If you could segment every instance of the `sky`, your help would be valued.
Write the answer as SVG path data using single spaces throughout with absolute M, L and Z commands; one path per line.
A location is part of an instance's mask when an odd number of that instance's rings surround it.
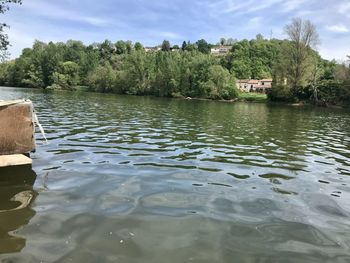
M 9 35 L 11 58 L 15 58 L 20 55 L 23 48 L 32 46 L 34 40 L 64 42 L 70 39 L 80 40 L 87 44 L 104 41 L 108 39 L 114 42 L 121 39 L 126 40 L 139 41 L 147 46 L 159 45 L 165 38 L 173 44 L 181 44 L 184 40 L 193 42 L 203 38 L 212 43 L 217 43 L 221 37 L 239 39 L 253 39 L 259 32 L 267 38 L 287 38 L 283 29 L 294 17 L 308 19 L 316 25 L 321 41 L 318 50 L 323 58 L 330 59 L 345 60 L 346 55 L 350 54 L 350 0 L 174 0 L 170 1 L 158 0 L 81 0 L 23 0 L 23 5 L 12 5 L 11 10 L 2 16 L 2 20 L 12 26 L 7 31 Z

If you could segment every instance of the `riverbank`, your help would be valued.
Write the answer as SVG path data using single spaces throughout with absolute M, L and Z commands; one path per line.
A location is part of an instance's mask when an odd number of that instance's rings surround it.
M 249 93 L 241 92 L 240 94 L 239 92 L 238 100 L 244 102 L 251 102 L 264 103 L 268 102 L 267 94 L 259 93 Z
M 282 105 L 286 105 L 296 107 L 312 107 L 335 108 L 349 108 L 350 105 L 332 105 L 334 104 L 316 105 L 307 101 L 303 101 L 292 103 L 293 102 L 273 101 L 269 100 L 267 94 L 257 93 L 253 93 L 239 92 L 237 98 L 228 100 L 218 99 L 203 98 L 191 97 L 185 97 L 180 95 L 176 96 L 168 97 L 163 98 L 170 98 L 182 100 L 186 100 L 209 101 L 213 101 L 229 103 L 234 103 L 238 102 L 245 103 L 258 103 L 263 104 Z M 67 92 L 80 93 L 88 92 L 93 93 L 98 93 L 118 95 L 118 93 L 113 93 L 99 92 L 90 90 L 87 86 L 74 87 L 74 88 L 70 90 L 57 88 L 53 87 L 48 87 L 43 90 L 50 92 L 58 92 L 63 91 Z M 119 95 L 123 95 L 139 97 L 158 97 L 153 95 L 141 95 L 123 94 L 119 94 Z M 12 87 L 14 88 L 29 89 L 24 87 Z M 10 86 L 5 88 L 11 88 Z M 37 90 L 41 90 L 38 87 Z

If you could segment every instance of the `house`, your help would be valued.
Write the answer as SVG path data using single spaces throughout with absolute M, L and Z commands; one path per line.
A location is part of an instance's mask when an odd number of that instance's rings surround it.
M 250 87 L 248 85 L 249 80 L 243 79 L 245 80 L 237 80 L 237 88 L 241 91 L 246 92 L 250 92 Z
M 146 47 L 144 48 L 146 52 L 156 52 L 161 51 L 161 47 L 157 46 L 155 47 Z
M 237 88 L 242 91 L 245 92 L 252 92 L 267 93 L 268 90 L 272 88 L 272 79 L 268 79 L 256 80 L 253 79 L 249 80 L 237 80 Z
M 229 52 L 232 47 L 233 46 L 213 46 L 211 49 L 211 54 L 218 55 L 223 55 L 229 53 Z

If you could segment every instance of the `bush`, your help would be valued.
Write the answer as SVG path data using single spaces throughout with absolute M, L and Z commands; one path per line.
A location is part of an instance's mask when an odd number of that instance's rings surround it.
M 238 97 L 238 90 L 237 90 L 234 77 L 230 74 L 228 70 L 219 65 L 213 65 L 215 66 L 210 66 L 209 70 L 208 79 L 203 85 L 203 89 L 204 89 L 207 97 L 211 99 L 230 99 Z
M 89 87 L 94 91 L 103 92 L 111 92 L 115 88 L 116 80 L 116 75 L 112 68 L 109 64 L 104 65 L 106 66 L 99 66 L 89 75 L 88 80 Z
M 268 98 L 270 101 L 274 101 L 276 102 L 280 101 L 287 102 L 291 102 L 295 101 L 295 98 L 291 90 L 288 86 L 284 85 L 273 85 L 272 89 L 268 92 Z
M 317 95 L 317 97 L 318 101 L 324 104 L 331 104 L 335 105 L 339 104 L 346 105 L 350 105 L 350 87 L 349 83 L 336 81 L 332 80 L 324 80 L 317 84 L 318 97 Z M 309 93 L 312 94 L 312 87 L 308 87 Z

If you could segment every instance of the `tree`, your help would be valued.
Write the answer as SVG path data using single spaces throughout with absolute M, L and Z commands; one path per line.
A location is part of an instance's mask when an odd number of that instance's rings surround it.
M 167 51 L 167 52 L 171 50 L 171 45 L 169 41 L 168 40 L 164 40 L 162 44 L 161 49 L 163 51 Z
M 182 45 L 182 49 L 181 47 L 182 51 L 185 51 L 187 46 L 187 45 L 186 41 L 183 41 Z
M 220 40 L 220 44 L 223 46 L 224 45 L 226 45 L 226 39 L 225 38 L 221 38 Z
M 144 49 L 143 45 L 139 42 L 136 42 L 134 46 L 135 50 L 139 51 Z
M 256 35 L 256 40 L 259 41 L 264 40 L 264 38 L 262 34 L 260 33 Z
M 213 99 L 231 99 L 237 97 L 238 93 L 236 86 L 234 77 L 230 74 L 228 70 L 219 65 L 213 65 L 209 67 L 208 76 L 208 80 L 202 84 L 205 91 L 207 97 Z
M 3 61 L 8 56 L 8 52 L 7 52 L 9 44 L 8 37 L 8 35 L 4 33 L 4 29 L 9 26 L 5 23 L 0 23 L 0 61 Z M 0 14 L 3 14 L 9 10 L 9 4 L 11 3 L 22 4 L 22 0 L 1 0 L 0 3 Z
M 101 65 L 96 68 L 93 72 L 92 71 L 88 77 L 88 79 L 89 87 L 95 91 L 102 92 L 110 92 L 114 89 L 115 79 L 116 75 L 111 66 L 107 61 L 105 65 Z
M 236 43 L 238 41 L 232 38 L 228 38 L 226 41 L 226 44 L 231 46 L 232 45 Z
M 127 45 L 125 41 L 120 40 L 118 41 L 117 41 L 115 45 L 116 49 L 116 53 L 120 55 L 121 54 L 126 54 L 127 52 Z
M 211 50 L 211 48 L 209 44 L 208 44 L 206 40 L 202 39 L 196 42 L 197 48 L 198 46 L 198 51 L 199 51 L 205 54 L 209 54 Z
M 108 61 L 110 60 L 113 53 L 116 49 L 115 45 L 109 40 L 105 40 L 103 43 L 99 44 L 98 45 L 98 49 L 100 54 L 100 58 L 104 61 Z
M 197 48 L 198 48 L 196 44 L 193 44 L 189 41 L 188 40 L 186 47 L 186 51 L 192 52 L 191 51 L 197 50 Z
M 59 66 L 58 72 L 54 72 L 53 76 L 54 84 L 55 84 L 64 89 L 74 89 L 74 87 L 78 85 L 79 81 L 79 66 L 77 63 L 70 61 L 66 61 L 68 62 L 61 63 Z
M 305 85 L 304 81 L 309 69 L 314 66 L 309 63 L 312 58 L 312 54 L 311 49 L 317 46 L 319 42 L 319 36 L 317 32 L 316 27 L 308 20 L 304 21 L 299 18 L 294 18 L 291 24 L 290 24 L 285 27 L 285 32 L 288 36 L 291 42 L 289 51 L 285 53 L 286 57 L 285 59 L 287 63 L 286 65 L 288 70 L 288 81 L 294 91 L 299 87 L 301 87 Z
M 133 48 L 133 46 L 132 41 L 128 40 L 127 42 L 126 40 L 126 50 L 128 54 L 130 54 Z

